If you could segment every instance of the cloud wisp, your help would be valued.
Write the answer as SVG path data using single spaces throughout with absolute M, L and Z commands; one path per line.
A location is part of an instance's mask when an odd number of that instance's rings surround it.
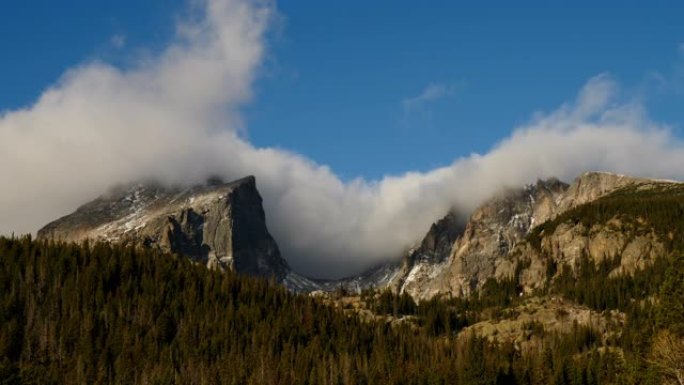
M 454 93 L 454 87 L 443 84 L 431 83 L 418 95 L 413 97 L 406 98 L 402 100 L 402 105 L 406 113 L 409 113 L 417 109 L 421 109 L 427 104 L 451 95 Z
M 439 100 L 453 96 L 457 87 L 450 85 L 439 83 L 431 83 L 426 86 L 418 95 L 410 97 L 404 98 L 401 103 L 403 112 L 402 123 L 406 125 L 411 123 L 414 118 L 419 118 L 423 121 L 431 119 L 433 114 L 433 104 Z
M 580 91 L 576 99 L 551 112 L 538 114 L 487 152 L 457 159 L 449 166 L 422 173 L 411 172 L 370 181 L 359 179 L 344 183 L 332 170 L 303 156 L 280 149 L 254 147 L 238 134 L 244 126 L 239 110 L 252 99 L 252 87 L 267 48 L 265 35 L 276 8 L 271 2 L 240 0 L 199 0 L 197 14 L 178 25 L 178 35 L 164 51 L 125 70 L 100 62 L 89 62 L 72 69 L 27 108 L 0 113 L 0 187 L 0 233 L 33 231 L 98 195 L 114 184 L 153 176 L 172 183 L 196 183 L 213 174 L 230 179 L 254 174 L 263 197 L 269 226 L 290 264 L 298 271 L 318 277 L 338 277 L 358 272 L 389 259 L 398 258 L 410 244 L 420 239 L 431 224 L 453 207 L 466 214 L 501 187 L 522 185 L 551 175 L 567 180 L 586 170 L 600 169 L 644 176 L 683 178 L 684 146 L 666 127 L 649 120 L 640 103 L 620 102 L 618 84 L 605 74 L 591 79 Z M 414 105 L 443 96 L 448 91 L 439 87 L 414 98 Z
M 122 49 L 125 47 L 127 39 L 125 34 L 115 34 L 110 38 L 110 42 L 113 47 L 117 49 Z

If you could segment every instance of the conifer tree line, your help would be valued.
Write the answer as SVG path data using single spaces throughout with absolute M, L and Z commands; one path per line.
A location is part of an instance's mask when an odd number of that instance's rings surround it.
M 0 356 L 0 376 L 3 384 L 373 384 L 595 384 L 622 381 L 626 383 L 660 383 L 659 372 L 645 360 L 635 359 L 631 368 L 621 356 L 605 348 L 590 329 L 578 327 L 570 334 L 546 334 L 544 345 L 534 351 L 520 352 L 512 344 L 493 344 L 474 335 L 457 341 L 456 333 L 470 321 L 463 315 L 481 304 L 432 300 L 417 305 L 404 296 L 380 295 L 395 309 L 418 315 L 420 327 L 392 326 L 384 322 L 365 322 L 320 303 L 314 298 L 289 293 L 271 282 L 209 270 L 186 259 L 137 248 L 101 244 L 81 246 L 1 238 L 0 243 Z M 650 327 L 659 321 L 648 317 L 654 309 L 645 309 L 638 319 Z M 648 341 L 642 346 L 620 345 L 637 355 L 649 349 Z M 663 313 L 664 323 L 682 318 L 677 315 Z M 625 330 L 640 334 L 641 323 Z M 495 292 L 488 304 L 502 296 Z M 674 299 L 681 307 L 681 297 Z

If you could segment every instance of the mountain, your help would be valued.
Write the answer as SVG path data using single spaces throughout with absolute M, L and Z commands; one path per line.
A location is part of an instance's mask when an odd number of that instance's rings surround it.
M 167 187 L 157 183 L 140 183 L 114 188 L 104 195 L 78 208 L 75 212 L 50 223 L 38 231 L 37 238 L 77 242 L 88 240 L 100 240 L 118 243 L 132 243 L 168 252 L 182 254 L 211 268 L 224 269 L 228 268 L 244 274 L 273 278 L 297 290 L 313 285 L 310 281 L 292 272 L 287 263 L 281 256 L 277 244 L 267 229 L 262 201 L 253 176 L 227 183 L 213 179 L 204 184 L 187 188 Z
M 281 256 L 276 243 L 266 227 L 264 211 L 254 176 L 227 183 L 216 180 L 188 188 L 171 188 L 153 183 L 142 183 L 116 188 L 72 213 L 49 224 L 38 232 L 38 238 L 82 242 L 87 239 L 137 244 L 187 256 L 212 268 L 228 268 L 244 274 L 274 278 L 292 290 L 301 292 L 345 290 L 357 293 L 367 289 L 388 289 L 397 293 L 405 293 L 421 301 L 435 296 L 466 297 L 479 290 L 490 279 L 501 280 L 514 275 L 519 276 L 522 290 L 528 292 L 547 284 L 546 271 L 557 265 L 576 264 L 581 256 L 588 255 L 597 261 L 607 258 L 622 257 L 621 271 L 633 271 L 662 250 L 661 242 L 651 235 L 630 236 L 618 221 L 589 229 L 562 224 L 552 233 L 537 234 L 537 229 L 570 211 L 626 188 L 681 185 L 677 182 L 637 178 L 603 172 L 587 172 L 568 184 L 552 178 L 522 187 L 504 189 L 476 209 L 467 219 L 453 210 L 433 224 L 421 242 L 411 249 L 402 260 L 379 266 L 363 274 L 340 280 L 313 280 L 293 272 Z M 536 246 L 528 241 L 535 233 L 544 239 Z
M 419 247 L 410 252 L 392 274 L 392 279 L 384 285 L 399 293 L 407 293 L 417 299 L 427 299 L 439 295 L 459 297 L 471 295 L 492 278 L 499 280 L 520 273 L 525 292 L 529 292 L 547 283 L 545 273 L 553 265 L 566 264 L 575 265 L 582 255 L 587 255 L 597 261 L 618 256 L 622 258 L 621 271 L 632 271 L 663 250 L 660 242 L 650 233 L 631 237 L 619 220 L 583 229 L 573 224 L 560 224 L 552 234 L 546 232 L 538 235 L 535 231 L 565 213 L 627 188 L 651 189 L 661 186 L 683 186 L 679 182 L 637 178 L 602 172 L 589 172 L 580 176 L 570 185 L 553 178 L 520 188 L 508 188 L 487 201 L 473 212 L 464 226 L 452 212 L 433 225 Z M 542 237 L 541 249 L 532 247 L 528 239 L 532 233 Z M 516 271 L 518 265 L 526 266 Z
M 684 355 L 671 347 L 684 346 L 684 340 L 662 331 L 684 327 L 680 310 L 668 319 L 660 315 L 666 307 L 678 311 L 684 303 L 681 291 L 640 303 L 659 291 L 661 282 L 681 288 L 684 269 L 650 277 L 650 286 L 612 285 L 632 308 L 609 303 L 607 307 L 591 307 L 568 299 L 535 297 L 505 304 L 495 292 L 464 301 L 425 301 L 415 304 L 408 295 L 397 296 L 387 292 L 331 301 L 321 296 L 296 295 L 266 280 L 226 272 L 219 274 L 185 258 L 177 258 L 154 249 L 102 243 L 90 246 L 0 237 L 0 384 L 346 384 L 550 384 L 565 385 L 626 384 L 669 384 L 670 375 L 659 371 L 679 367 Z
M 569 185 L 553 178 L 522 187 L 505 189 L 482 204 L 467 219 L 452 210 L 431 226 L 424 238 L 399 261 L 344 280 L 315 282 L 290 271 L 268 231 L 254 177 L 229 183 L 215 182 L 184 189 L 141 184 L 116 189 L 40 230 L 39 238 L 73 240 L 99 239 L 112 241 L 89 246 L 0 237 L 0 368 L 0 382 L 11 383 L 322 383 L 596 384 L 601 383 L 648 384 L 676 383 L 684 371 L 684 284 L 684 183 L 593 172 L 581 175 Z M 212 268 L 169 255 L 168 251 L 185 255 Z M 291 291 L 331 291 L 299 296 Z M 216 269 L 236 270 L 247 274 L 217 273 Z M 275 277 L 270 281 L 246 276 Z M 365 287 L 388 290 L 362 291 Z

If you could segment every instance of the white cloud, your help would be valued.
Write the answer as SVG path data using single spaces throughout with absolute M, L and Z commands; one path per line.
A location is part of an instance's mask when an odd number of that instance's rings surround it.
M 619 103 L 617 84 L 605 74 L 590 80 L 579 93 L 577 99 L 518 128 L 486 154 L 476 154 L 455 160 L 452 165 L 424 173 L 408 173 L 372 181 L 359 179 L 345 184 L 328 168 L 297 154 L 273 148 L 256 148 L 239 137 L 237 129 L 242 125 L 239 108 L 250 101 L 252 84 L 264 56 L 264 35 L 275 7 L 269 2 L 240 0 L 204 0 L 204 13 L 179 27 L 179 36 L 157 57 L 124 70 L 99 62 L 87 63 L 69 71 L 30 107 L 0 114 L 0 227 L 0 233 L 35 231 L 40 226 L 102 193 L 110 185 L 153 175 L 168 181 L 192 183 L 200 181 L 210 174 L 220 174 L 229 179 L 254 174 L 263 197 L 269 226 L 290 263 L 299 270 L 314 275 L 338 276 L 354 273 L 388 258 L 398 257 L 409 244 L 421 238 L 431 223 L 453 206 L 466 213 L 503 186 L 518 186 L 540 177 L 557 176 L 567 181 L 584 170 L 600 169 L 653 177 L 683 178 L 684 146 L 666 128 L 650 121 L 638 103 Z M 432 100 L 447 91 L 437 89 L 423 94 L 422 100 Z
M 454 92 L 454 87 L 449 85 L 433 83 L 425 87 L 421 93 L 416 96 L 403 99 L 402 104 L 405 113 L 409 114 L 417 110 L 424 108 L 428 104 L 442 98 L 452 95 Z

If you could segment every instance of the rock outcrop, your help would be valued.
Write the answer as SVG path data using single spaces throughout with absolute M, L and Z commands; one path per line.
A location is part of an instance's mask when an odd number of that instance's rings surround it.
M 426 292 L 427 286 L 423 283 L 434 279 L 441 274 L 448 266 L 449 258 L 455 241 L 464 234 L 465 222 L 454 212 L 449 212 L 445 217 L 434 223 L 420 244 L 408 252 L 407 256 L 397 268 L 391 280 L 385 285 L 396 292 L 406 292 L 417 297 L 431 296 L 431 293 Z
M 491 342 L 505 342 L 512 343 L 516 350 L 523 352 L 531 350 L 537 345 L 543 343 L 543 337 L 545 333 L 569 334 L 579 326 L 591 327 L 604 344 L 608 339 L 616 337 L 626 321 L 626 315 L 616 310 L 600 312 L 571 302 L 560 297 L 533 297 L 524 300 L 520 305 L 506 309 L 500 316 L 483 320 L 461 330 L 457 337 L 459 341 L 474 335 L 485 338 Z
M 514 275 L 517 262 L 525 262 L 530 264 L 522 273 L 526 292 L 545 284 L 548 263 L 574 265 L 581 255 L 587 255 L 597 262 L 620 255 L 623 261 L 616 273 L 629 272 L 642 267 L 663 251 L 663 246 L 648 229 L 641 229 L 635 237 L 620 221 L 587 228 L 577 224 L 563 224 L 552 234 L 545 234 L 540 251 L 524 241 L 532 229 L 575 207 L 588 203 L 627 186 L 647 187 L 651 185 L 679 183 L 630 177 L 602 172 L 590 172 L 582 175 L 569 185 L 552 178 L 523 188 L 506 190 L 486 202 L 471 215 L 463 227 L 451 212 L 432 227 L 419 247 L 408 254 L 391 281 L 386 286 L 398 292 L 405 292 L 417 299 L 427 299 L 436 295 L 467 296 L 479 289 L 490 278 L 500 279 Z
M 520 272 L 521 289 L 528 294 L 545 284 L 547 280 L 553 278 L 548 276 L 549 271 L 556 271 L 565 266 L 572 268 L 579 266 L 583 257 L 588 257 L 594 264 L 619 259 L 619 264 L 610 272 L 613 276 L 624 273 L 631 274 L 635 271 L 644 268 L 659 256 L 666 255 L 666 247 L 647 224 L 634 226 L 634 223 L 626 223 L 615 217 L 607 223 L 598 223 L 588 226 L 581 223 L 560 223 L 551 234 L 545 234 L 537 247 L 527 242 L 520 242 L 513 252 L 500 261 L 494 275 L 498 279 L 511 276 L 517 263 L 529 265 Z
M 95 200 L 80 207 L 73 213 L 48 224 L 38 232 L 38 238 L 78 242 L 89 240 L 137 244 L 187 256 L 212 268 L 229 268 L 241 273 L 266 277 L 273 277 L 282 282 L 290 273 L 287 263 L 281 256 L 277 244 L 267 230 L 262 202 L 254 177 L 250 176 L 230 183 L 224 183 L 214 180 L 206 184 L 189 188 L 168 188 L 154 183 L 140 184 L 116 188 Z

